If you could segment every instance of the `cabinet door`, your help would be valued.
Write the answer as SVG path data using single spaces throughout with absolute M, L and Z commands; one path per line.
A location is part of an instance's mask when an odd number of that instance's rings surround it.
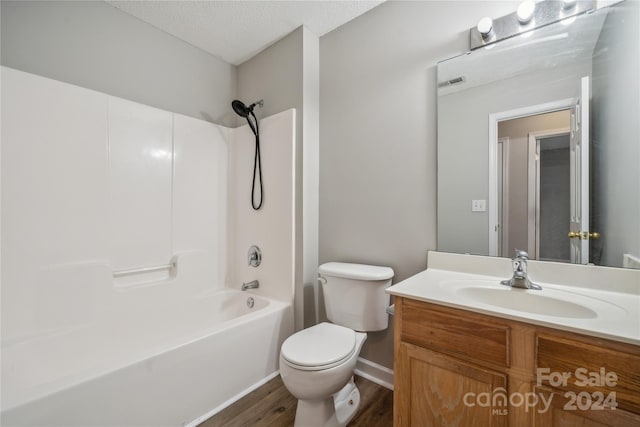
M 475 366 L 451 357 L 410 344 L 401 342 L 395 366 L 394 423 L 395 427 L 406 426 L 507 426 L 508 416 L 508 409 L 506 401 L 507 391 L 507 382 L 506 375 Z
M 546 333 L 539 333 L 536 340 L 536 367 L 545 368 L 552 372 L 566 372 L 572 375 L 566 383 L 558 385 L 553 385 L 543 381 L 542 386 L 551 386 L 559 391 L 585 395 L 584 393 L 598 393 L 608 396 L 612 393 L 616 396 L 618 408 L 635 413 L 640 413 L 640 377 L 638 373 L 640 365 L 640 347 L 601 340 L 569 337 L 563 337 Z M 585 385 L 579 384 L 577 376 L 578 370 L 582 370 L 581 383 L 593 374 L 597 374 L 595 385 Z M 598 380 L 608 374 L 615 374 L 615 380 L 612 384 L 602 383 Z
M 585 399 L 578 398 L 577 402 L 573 392 L 557 393 L 543 387 L 537 387 L 536 392 L 539 396 L 544 396 L 544 400 L 550 402 L 547 408 L 541 408 L 533 413 L 535 427 L 600 427 L 609 426 L 613 427 L 632 426 L 640 426 L 640 415 L 618 409 L 613 410 L 607 407 L 599 408 L 596 404 L 597 397 Z

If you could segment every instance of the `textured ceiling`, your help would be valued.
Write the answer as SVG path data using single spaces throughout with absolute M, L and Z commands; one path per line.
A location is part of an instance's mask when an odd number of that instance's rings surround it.
M 142 1 L 120 0 L 105 0 L 111 5 L 191 44 L 204 50 L 234 65 L 242 63 L 303 24 L 316 35 L 322 36 L 383 2 L 366 0 L 350 1 L 273 1 L 269 0 L 249 1 L 242 0 L 230 1 L 220 1 L 216 0 L 200 1 L 184 0 L 164 1 L 146 0 Z

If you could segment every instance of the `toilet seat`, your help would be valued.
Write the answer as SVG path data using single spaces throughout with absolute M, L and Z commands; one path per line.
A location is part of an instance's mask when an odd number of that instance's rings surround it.
M 351 356 L 355 350 L 356 344 L 356 332 L 346 327 L 324 322 L 298 332 L 286 339 L 281 348 L 282 359 L 289 365 L 295 369 L 313 371 L 328 369 L 339 365 Z

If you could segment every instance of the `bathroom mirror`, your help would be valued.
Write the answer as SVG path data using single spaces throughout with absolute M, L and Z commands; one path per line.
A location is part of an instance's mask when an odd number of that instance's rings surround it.
M 438 187 L 437 246 L 439 251 L 510 257 L 516 248 L 527 250 L 531 259 L 622 267 L 640 268 L 640 2 L 627 0 L 483 47 L 438 64 Z

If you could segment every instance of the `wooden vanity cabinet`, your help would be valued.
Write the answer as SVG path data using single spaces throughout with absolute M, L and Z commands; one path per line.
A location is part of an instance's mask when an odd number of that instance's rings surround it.
M 518 426 L 640 426 L 640 347 L 537 326 L 400 297 L 395 297 L 394 426 Z M 576 386 L 576 369 L 586 376 L 604 369 L 617 375 L 617 382 L 609 375 L 609 385 Z M 565 382 L 545 377 L 539 381 L 537 367 L 549 372 L 570 372 L 571 376 Z M 579 410 L 599 399 L 600 392 L 603 396 L 602 403 L 618 403 L 614 411 L 605 404 L 602 410 Z M 583 400 L 573 402 L 576 407 L 574 411 L 571 400 L 573 396 Z M 537 406 L 526 407 L 526 398 L 532 405 L 537 398 Z

